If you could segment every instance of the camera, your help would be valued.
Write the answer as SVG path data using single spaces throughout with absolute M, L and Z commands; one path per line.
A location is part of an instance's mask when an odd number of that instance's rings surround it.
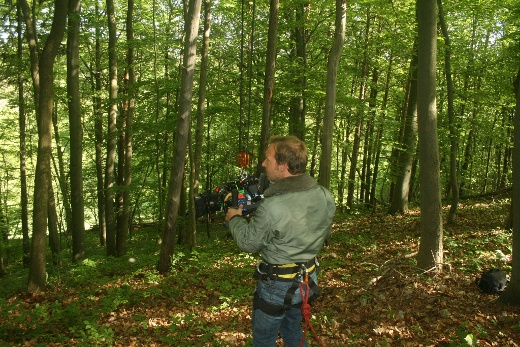
M 227 212 L 228 208 L 237 208 L 242 204 L 242 215 L 247 217 L 253 215 L 257 208 L 259 203 L 263 200 L 263 192 L 269 187 L 269 182 L 264 172 L 257 178 L 244 172 L 233 181 L 228 182 L 216 187 L 213 191 L 209 191 L 205 193 L 200 194 L 195 197 L 195 205 L 197 218 L 204 215 L 219 212 Z

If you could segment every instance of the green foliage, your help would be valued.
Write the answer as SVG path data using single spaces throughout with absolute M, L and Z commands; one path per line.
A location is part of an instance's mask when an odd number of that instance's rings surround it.
M 458 327 L 456 332 L 456 336 L 452 337 L 452 341 L 448 344 L 443 344 L 443 346 L 452 347 L 461 347 L 476 346 L 478 345 L 478 341 L 474 335 L 466 331 L 466 327 L 463 325 Z

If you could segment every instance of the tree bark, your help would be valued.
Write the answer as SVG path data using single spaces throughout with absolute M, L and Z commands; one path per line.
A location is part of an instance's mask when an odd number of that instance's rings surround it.
M 114 206 L 115 163 L 116 156 L 117 140 L 116 136 L 117 132 L 117 116 L 118 112 L 117 105 L 118 88 L 117 73 L 118 64 L 116 46 L 117 40 L 116 23 L 113 0 L 106 0 L 106 7 L 108 21 L 109 41 L 108 49 L 109 61 L 109 103 L 107 133 L 107 150 L 105 172 L 105 210 L 107 255 L 112 256 L 117 256 L 116 239 L 116 224 Z
M 520 204 L 518 203 L 520 200 L 520 150 L 513 150 L 513 197 L 512 201 L 513 221 L 513 234 L 512 257 L 512 268 L 509 283 L 504 291 L 500 296 L 499 301 L 512 305 L 520 306 Z M 514 119 L 514 149 L 520 149 L 520 68 L 516 77 L 515 83 L 516 103 Z
M 420 172 L 420 208 L 421 212 L 420 227 L 421 238 L 417 260 L 418 267 L 422 269 L 429 269 L 434 268 L 438 271 L 442 270 L 443 256 L 443 242 L 442 209 L 440 187 L 440 171 L 437 128 L 436 91 L 436 70 L 437 6 L 435 1 L 425 0 L 417 0 L 418 44 L 418 62 L 417 77 L 418 91 L 417 98 Z
M 368 7 L 367 12 L 367 19 L 365 29 L 364 46 L 365 44 L 364 54 L 361 69 L 359 96 L 359 104 L 357 108 L 356 115 L 357 123 L 355 127 L 353 144 L 352 148 L 350 168 L 349 171 L 347 199 L 347 207 L 352 210 L 354 197 L 357 167 L 358 160 L 361 142 L 361 138 L 364 119 L 364 104 L 366 96 L 366 80 L 368 72 L 368 66 L 369 62 L 368 55 L 370 20 L 371 19 L 370 10 Z M 363 179 L 361 176 L 361 182 Z
M 264 81 L 263 104 L 262 122 L 258 156 L 257 173 L 258 178 L 263 169 L 262 164 L 265 157 L 265 153 L 267 149 L 269 140 L 271 124 L 275 70 L 277 50 L 277 38 L 278 26 L 279 0 L 270 0 L 270 6 L 269 23 L 267 49 Z
M 67 0 L 55 0 L 54 7 L 54 13 L 52 27 L 41 55 L 39 63 L 39 75 L 41 79 L 40 90 L 38 129 L 38 147 L 34 191 L 33 216 L 33 230 L 28 290 L 30 292 L 41 292 L 45 290 L 46 282 L 46 272 L 45 255 L 47 220 L 49 197 L 48 189 L 51 177 L 50 161 L 52 142 L 53 85 L 54 79 L 53 73 L 54 61 L 64 35 L 67 13 Z
M 193 92 L 193 85 L 196 57 L 196 39 L 198 31 L 201 0 L 190 0 L 188 13 L 186 17 L 185 28 L 185 38 L 183 58 L 183 63 L 181 73 L 181 84 L 179 110 L 170 179 L 169 183 L 166 210 L 166 219 L 158 265 L 158 272 L 165 273 L 171 269 L 171 260 L 174 250 L 176 231 L 182 185 L 182 181 L 184 170 L 190 120 L 190 114 Z
M 97 199 L 97 206 L 99 233 L 99 241 L 101 246 L 106 246 L 106 229 L 105 206 L 105 193 L 104 188 L 103 165 L 103 109 L 100 95 L 102 90 L 101 71 L 101 46 L 100 42 L 101 38 L 101 31 L 99 25 L 96 23 L 95 32 L 95 53 L 93 77 L 94 78 L 93 89 L 93 111 L 94 115 L 95 151 Z M 98 1 L 95 4 L 95 11 L 98 16 L 99 14 Z
M 23 266 L 25 267 L 29 266 L 30 254 L 30 243 L 28 219 L 28 208 L 27 185 L 26 156 L 26 117 L 24 91 L 24 76 L 23 71 L 21 68 L 18 75 L 19 126 L 20 138 L 19 146 L 20 170 L 20 190 L 22 239 L 23 261 Z M 17 2 L 17 57 L 22 62 L 23 54 L 22 10 L 20 2 Z
M 417 145 L 417 60 L 416 47 L 414 44 L 414 55 L 410 64 L 409 80 L 410 80 L 407 107 L 404 129 L 401 154 L 398 157 L 395 170 L 397 174 L 396 182 L 394 187 L 389 213 L 392 214 L 409 212 L 408 205 L 413 163 Z
M 58 228 L 58 218 L 56 210 L 56 203 L 54 195 L 52 180 L 49 185 L 49 192 L 48 215 L 48 220 L 49 224 L 48 228 L 49 232 L 49 244 L 51 251 L 53 265 L 59 265 L 59 255 L 61 251 L 61 247 L 60 236 Z
M 82 120 L 80 106 L 80 96 L 79 75 L 80 71 L 79 67 L 80 13 L 80 0 L 70 0 L 69 7 L 67 45 L 67 88 L 69 115 L 70 137 L 70 176 L 71 198 L 71 217 L 72 251 L 72 258 L 74 262 L 79 261 L 84 259 L 86 255 L 84 217 L 83 182 L 83 145 L 82 147 L 83 135 Z
M 325 111 L 323 123 L 323 130 L 321 135 L 322 153 L 319 166 L 319 184 L 330 189 L 332 154 L 332 143 L 335 115 L 337 74 L 344 43 L 346 23 L 346 0 L 336 0 L 335 30 L 333 44 L 328 56 L 327 69 L 326 95 L 325 100 Z
M 188 212 L 189 214 L 187 231 L 192 235 L 196 235 L 196 211 L 194 207 L 195 196 L 200 191 L 200 177 L 202 157 L 202 147 L 204 139 L 204 125 L 206 98 L 207 78 L 208 72 L 210 40 L 211 16 L 211 0 L 204 0 L 204 32 L 201 50 L 201 61 L 197 110 L 197 116 L 195 132 L 195 143 L 192 150 L 191 139 L 189 144 L 190 162 L 190 182 Z M 190 238 L 195 241 L 195 237 Z
M 290 32 L 294 42 L 294 47 L 291 51 L 290 58 L 292 60 L 296 70 L 293 82 L 293 90 L 294 96 L 292 96 L 290 101 L 289 122 L 289 134 L 296 136 L 302 140 L 305 140 L 306 130 L 306 126 L 305 122 L 306 116 L 306 97 L 307 79 L 306 75 L 307 71 L 307 39 L 308 39 L 305 16 L 310 6 L 309 2 L 296 2 L 294 7 L 289 8 L 290 11 L 295 13 L 295 28 Z
M 442 0 L 437 0 L 439 15 L 439 22 L 444 39 L 445 49 L 445 70 L 448 105 L 448 114 L 450 133 L 450 183 L 452 199 L 448 217 L 448 224 L 452 224 L 456 222 L 459 196 L 459 191 L 457 175 L 458 136 L 457 127 L 455 123 L 454 100 L 454 91 L 451 67 L 451 45 L 443 10 Z
M 132 182 L 132 167 L 133 145 L 133 119 L 135 107 L 135 79 L 134 56 L 134 39 L 133 22 L 134 0 L 128 0 L 126 24 L 127 44 L 127 71 L 125 75 L 126 92 L 125 105 L 124 139 L 122 144 L 123 148 L 123 168 L 121 172 L 122 180 L 122 200 L 120 208 L 120 217 L 118 220 L 117 235 L 116 240 L 117 256 L 120 257 L 126 254 L 128 236 L 130 233 L 130 212 L 131 208 L 130 199 L 130 194 Z

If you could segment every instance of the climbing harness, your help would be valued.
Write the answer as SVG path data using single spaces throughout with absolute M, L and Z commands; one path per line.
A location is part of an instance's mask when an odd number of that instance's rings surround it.
M 257 292 L 254 293 L 253 309 L 259 309 L 265 313 L 272 316 L 281 316 L 288 310 L 294 308 L 300 308 L 304 322 L 304 331 L 300 345 L 302 345 L 309 327 L 313 333 L 316 340 L 323 346 L 314 329 L 310 321 L 311 317 L 310 303 L 320 295 L 321 289 L 309 275 L 319 269 L 319 264 L 316 258 L 314 258 L 305 263 L 295 263 L 280 265 L 275 265 L 262 262 L 257 265 L 257 268 L 253 277 L 260 280 L 266 280 L 270 279 L 285 282 L 293 282 L 285 294 L 283 306 L 274 305 L 259 297 Z M 301 302 L 293 305 L 292 300 L 297 289 L 300 289 L 300 294 L 302 298 Z M 311 290 L 313 295 L 308 296 Z

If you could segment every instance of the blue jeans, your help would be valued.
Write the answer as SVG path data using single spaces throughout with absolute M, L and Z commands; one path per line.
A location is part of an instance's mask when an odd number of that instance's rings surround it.
M 286 347 L 299 347 L 303 334 L 301 325 L 302 319 L 301 309 L 297 308 L 291 308 L 283 314 L 279 316 L 273 316 L 266 313 L 259 309 L 253 310 L 252 318 L 253 332 L 253 347 L 275 347 L 279 331 Z M 286 293 L 294 282 L 277 281 L 269 280 L 259 280 L 256 290 L 257 295 L 271 304 L 279 306 L 283 306 Z M 295 292 L 292 301 L 293 305 L 301 302 L 302 300 L 299 288 Z M 316 270 L 309 276 L 317 283 Z M 309 346 L 305 340 L 302 346 Z M 313 294 L 311 290 L 309 297 Z

